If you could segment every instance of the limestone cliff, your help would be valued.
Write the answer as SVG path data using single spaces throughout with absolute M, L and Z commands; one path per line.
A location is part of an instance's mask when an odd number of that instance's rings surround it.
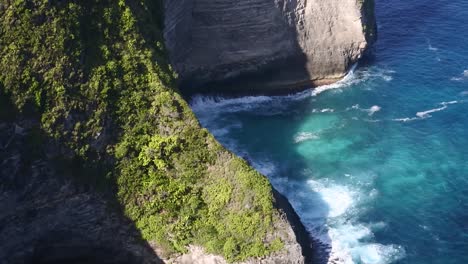
M 363 54 L 376 37 L 373 0 L 241 0 L 237 1 L 225 0 L 186 0 L 172 1 L 166 0 L 165 5 L 165 40 L 170 53 L 171 61 L 180 78 L 182 88 L 189 92 L 209 82 L 235 79 L 239 75 L 254 77 L 248 80 L 260 79 L 262 84 L 254 88 L 269 91 L 306 85 L 333 82 L 343 77 L 349 69 Z M 252 87 L 240 86 L 247 89 Z

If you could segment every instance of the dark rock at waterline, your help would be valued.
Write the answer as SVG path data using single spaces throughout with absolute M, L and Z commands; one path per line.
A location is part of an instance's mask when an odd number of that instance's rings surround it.
M 273 187 L 273 193 L 275 200 L 275 207 L 279 208 L 284 213 L 294 232 L 297 241 L 301 247 L 304 258 L 304 263 L 312 263 L 316 249 L 313 247 L 313 243 L 310 236 L 309 232 L 307 231 L 300 218 L 286 197 L 279 192 Z

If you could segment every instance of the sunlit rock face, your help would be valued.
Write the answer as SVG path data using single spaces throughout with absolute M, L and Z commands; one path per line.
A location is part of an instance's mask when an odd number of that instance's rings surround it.
M 178 1 L 165 1 L 166 14 L 165 19 L 165 34 L 166 44 L 169 49 L 172 63 L 179 76 L 182 88 L 195 89 L 209 82 L 231 79 L 244 74 L 263 74 L 261 89 L 285 89 L 302 85 L 318 84 L 332 82 L 343 77 L 349 69 L 363 54 L 376 37 L 373 0 L 333 0 L 327 1 L 311 0 L 242 0 L 238 1 L 222 0 L 180 0 Z

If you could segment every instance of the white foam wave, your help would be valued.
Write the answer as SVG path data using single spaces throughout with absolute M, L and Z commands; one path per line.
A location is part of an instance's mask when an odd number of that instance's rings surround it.
M 335 184 L 328 182 L 309 180 L 308 184 L 314 192 L 318 193 L 322 200 L 326 205 L 327 210 L 326 217 L 326 230 L 320 227 L 316 227 L 311 230 L 315 238 L 318 238 L 323 244 L 328 244 L 330 256 L 328 264 L 353 264 L 357 263 L 370 264 L 385 264 L 390 263 L 404 256 L 404 249 L 395 245 L 386 245 L 370 242 L 373 237 L 373 230 L 379 230 L 387 225 L 383 222 L 365 224 L 354 221 L 359 214 L 361 205 L 367 199 L 372 199 L 376 196 L 365 196 L 363 190 L 351 189 L 345 186 Z M 348 178 L 352 176 L 348 174 Z
M 316 96 L 323 92 L 334 89 L 343 88 L 355 83 L 355 76 L 354 74 L 358 64 L 354 64 L 351 68 L 350 70 L 344 78 L 335 83 L 329 85 L 325 85 L 317 87 L 312 90 L 312 96 Z
M 345 224 L 339 227 L 341 228 L 333 229 L 330 233 L 332 244 L 332 249 L 329 264 L 333 263 L 346 264 L 362 263 L 363 264 L 384 264 L 393 262 L 404 257 L 405 253 L 404 249 L 402 247 L 394 245 L 384 245 L 376 243 L 364 243 L 360 241 L 371 239 L 373 237 L 373 233 L 369 226 L 361 225 L 357 225 Z M 333 238 L 341 238 L 337 240 Z
M 434 47 L 430 44 L 429 43 L 428 48 L 429 50 L 434 51 L 438 51 L 438 48 Z
M 358 104 L 353 105 L 351 108 L 347 108 L 350 109 L 360 109 L 360 105 Z
M 363 119 L 363 121 L 371 123 L 375 123 L 382 122 L 382 120 L 378 119 Z
M 361 70 L 359 73 L 360 74 L 362 79 L 364 80 L 375 79 L 381 79 L 387 82 L 389 82 L 393 80 L 393 76 L 392 75 L 396 72 L 394 71 L 389 69 L 375 68 L 371 67 L 371 68 Z
M 272 97 L 264 96 L 250 96 L 235 98 L 231 98 L 215 97 L 196 95 L 191 100 L 190 104 L 193 110 L 198 113 L 205 112 L 210 109 L 221 109 L 225 112 L 237 112 L 243 110 L 247 110 L 251 109 L 257 105 L 263 103 L 270 102 L 274 99 Z
M 466 101 L 460 100 L 462 101 L 456 100 L 452 100 L 454 101 L 445 101 L 438 104 L 442 106 L 441 107 L 430 109 L 425 111 L 421 111 L 416 113 L 416 117 L 409 117 L 392 119 L 392 121 L 403 122 L 409 122 L 411 121 L 424 119 L 432 117 L 432 115 L 430 114 L 437 112 L 442 111 L 448 108 L 448 106 L 465 102 Z
M 289 105 L 288 103 L 306 99 L 312 96 L 316 96 L 325 91 L 335 89 L 347 87 L 368 79 L 380 78 L 387 81 L 392 80 L 391 74 L 395 71 L 385 69 L 373 68 L 366 68 L 360 69 L 356 75 L 357 64 L 355 64 L 343 79 L 333 84 L 321 86 L 301 92 L 289 95 L 281 96 L 249 96 L 234 98 L 215 96 L 194 95 L 190 101 L 190 106 L 200 119 L 204 118 L 208 119 L 212 119 L 221 113 L 231 113 L 258 110 L 257 112 L 267 115 L 273 115 L 283 113 L 285 108 Z M 320 110 L 321 113 L 334 112 L 334 109 L 325 108 Z
M 396 72 L 389 69 L 375 68 L 377 67 L 364 68 L 358 69 L 360 70 L 356 72 L 357 64 L 354 64 L 351 68 L 345 77 L 339 81 L 333 84 L 320 86 L 313 89 L 311 95 L 316 96 L 326 91 L 330 90 L 334 90 L 348 87 L 359 83 L 366 80 L 373 79 L 381 79 L 388 82 L 394 80 L 392 75 Z
M 467 80 L 468 78 L 468 70 L 464 70 L 462 74 L 456 77 L 453 77 L 449 80 L 456 81 L 460 81 Z
M 337 217 L 342 215 L 346 213 L 353 205 L 355 198 L 357 194 L 346 187 L 337 185 L 326 186 L 322 183 L 317 181 L 310 180 L 308 183 L 312 190 L 319 193 L 324 201 L 325 201 L 329 208 L 328 217 Z
M 371 108 L 365 109 L 361 108 L 359 104 L 355 104 L 355 105 L 346 108 L 346 111 L 355 110 L 359 110 L 365 112 L 367 112 L 369 116 L 371 116 L 378 112 L 382 109 L 380 106 L 376 105 L 369 107 Z
M 456 104 L 460 103 L 460 101 L 454 100 L 455 101 L 442 102 L 439 104 L 444 106 Z
M 388 82 L 393 80 L 393 77 L 391 76 L 382 76 L 383 79 Z
M 428 45 L 428 50 L 433 51 L 438 51 L 439 49 L 435 47 L 432 46 L 430 41 L 427 37 L 426 40 L 426 41 Z
M 422 118 L 427 118 L 432 116 L 429 114 L 441 111 L 446 109 L 448 107 L 446 106 L 441 106 L 443 107 L 431 109 L 426 111 L 418 112 L 416 114 L 417 117 Z
M 421 118 L 413 117 L 411 118 L 400 118 L 392 119 L 392 121 L 401 122 L 408 122 L 420 119 Z
M 290 103 L 310 97 L 310 90 L 305 91 L 294 94 L 282 96 L 249 96 L 233 98 L 214 96 L 194 95 L 189 103 L 193 111 L 198 115 L 210 115 L 215 116 L 224 113 L 229 113 L 244 112 L 256 110 L 256 112 L 266 115 L 273 115 L 283 113 L 285 109 Z
M 335 110 L 330 108 L 326 108 L 322 109 L 314 109 L 313 108 L 312 113 L 331 113 L 335 112 Z
M 447 109 L 447 106 L 443 106 L 441 107 L 419 112 L 416 113 L 416 117 L 412 117 L 398 118 L 392 119 L 392 121 L 401 122 L 408 122 L 417 120 L 426 119 L 432 117 L 430 114 L 441 111 Z
M 310 140 L 314 140 L 319 139 L 319 136 L 317 134 L 310 132 L 299 132 L 294 138 L 294 142 L 297 143 L 298 143 Z
M 371 116 L 375 113 L 381 110 L 381 107 L 376 105 L 372 106 L 372 107 L 368 109 L 369 115 L 370 116 Z

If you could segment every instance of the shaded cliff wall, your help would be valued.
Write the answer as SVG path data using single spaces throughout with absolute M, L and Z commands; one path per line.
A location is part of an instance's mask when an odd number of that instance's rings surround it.
M 181 87 L 187 89 L 203 85 L 209 82 L 230 79 L 239 75 L 259 72 L 266 74 L 262 85 L 269 89 L 282 88 L 304 84 L 317 84 L 334 81 L 344 76 L 348 70 L 363 54 L 375 37 L 375 20 L 373 14 L 373 0 L 332 0 L 328 1 L 284 0 L 242 0 L 238 1 L 220 0 L 184 0 L 180 1 L 165 1 L 165 37 L 172 63 L 181 80 Z
M 31 142 L 37 137 L 37 122 L 30 120 L 17 120 L 10 122 L 0 119 L 0 240 L 2 245 L 0 249 L 0 262 L 7 264 L 20 264 L 33 263 L 37 264 L 70 263 L 137 263 L 154 264 L 163 263 L 153 250 L 142 238 L 132 221 L 124 216 L 113 206 L 109 206 L 109 198 L 95 192 L 87 186 L 71 181 L 66 172 L 56 170 L 58 166 L 51 166 L 58 161 L 49 160 L 42 152 L 46 152 L 49 157 L 57 148 L 50 144 L 46 147 Z

